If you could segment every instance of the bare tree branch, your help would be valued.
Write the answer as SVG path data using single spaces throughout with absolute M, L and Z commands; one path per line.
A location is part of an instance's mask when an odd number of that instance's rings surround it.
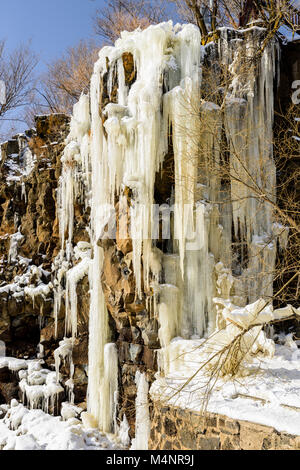
M 6 90 L 5 102 L 0 105 L 0 122 L 5 121 L 15 121 L 20 122 L 23 120 L 17 115 L 12 113 L 25 107 L 31 105 L 34 100 L 34 89 L 35 83 L 34 70 L 38 62 L 36 55 L 30 50 L 29 46 L 21 46 L 9 54 L 5 54 L 5 45 L 4 41 L 0 41 L 0 79 L 4 82 Z

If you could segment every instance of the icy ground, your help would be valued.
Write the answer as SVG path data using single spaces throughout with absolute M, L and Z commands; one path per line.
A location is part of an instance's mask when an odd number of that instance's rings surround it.
M 65 390 L 61 387 L 59 370 L 53 371 L 43 368 L 44 363 L 42 359 L 25 360 L 7 357 L 0 357 L 0 369 L 6 367 L 19 378 L 19 386 L 23 404 L 13 399 L 9 405 L 0 405 L 0 450 L 90 450 L 119 449 L 123 448 L 119 438 L 109 434 L 104 434 L 95 429 L 92 417 L 81 408 L 67 402 L 62 403 L 61 416 L 55 417 L 47 413 L 57 402 L 59 395 Z M 24 404 L 28 405 L 27 409 Z
M 271 358 L 256 358 L 248 368 L 248 375 L 238 379 L 218 379 L 208 401 L 207 411 L 227 416 L 233 419 L 249 421 L 273 427 L 278 431 L 300 436 L 300 353 L 295 342 L 288 335 L 284 345 L 276 345 L 275 356 Z M 166 378 L 159 376 L 152 386 L 150 392 L 153 398 L 165 401 L 172 405 L 186 409 L 202 411 L 203 398 L 207 389 L 208 377 L 203 371 L 199 372 L 195 377 L 180 393 L 176 393 L 199 368 L 201 363 L 201 356 L 199 352 L 201 340 L 184 340 L 180 338 L 175 338 L 172 343 L 178 353 L 176 367 L 171 365 L 170 371 Z
M 82 422 L 75 418 L 70 418 L 65 421 L 60 417 L 54 417 L 45 413 L 39 409 L 29 410 L 15 400 L 13 400 L 10 406 L 4 405 L 0 405 L 0 417 L 2 413 L 6 413 L 4 418 L 0 420 L 0 450 L 99 450 L 120 449 L 121 447 L 113 436 L 103 434 L 95 429 L 84 429 Z

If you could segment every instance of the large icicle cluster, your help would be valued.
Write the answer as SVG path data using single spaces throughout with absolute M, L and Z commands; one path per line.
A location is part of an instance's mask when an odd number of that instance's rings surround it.
M 152 248 L 154 188 L 156 174 L 160 169 L 168 148 L 168 129 L 171 124 L 178 129 L 178 136 L 175 145 L 176 168 L 179 176 L 189 177 L 190 167 L 184 160 L 184 152 L 189 150 L 189 143 L 187 138 L 180 140 L 178 120 L 187 119 L 189 127 L 193 120 L 183 115 L 176 114 L 176 105 L 184 107 L 184 100 L 190 100 L 199 93 L 201 74 L 201 44 L 199 30 L 191 25 L 174 27 L 170 22 L 140 31 L 123 34 L 114 47 L 102 49 L 92 77 L 91 88 L 92 137 L 91 148 L 92 190 L 91 205 L 92 241 L 94 256 L 91 274 L 91 296 L 90 329 L 91 333 L 89 355 L 89 402 L 90 412 L 99 419 L 101 427 L 104 422 L 106 402 L 101 401 L 99 393 L 104 376 L 104 345 L 107 341 L 107 316 L 104 298 L 101 286 L 98 281 L 102 266 L 103 256 L 102 250 L 97 244 L 110 217 L 110 212 L 103 209 L 114 205 L 116 194 L 121 195 L 124 188 L 130 188 L 133 196 L 131 211 L 131 222 L 133 246 L 133 266 L 135 275 L 137 296 L 142 296 L 142 284 L 149 288 L 149 276 L 153 254 Z M 108 104 L 102 113 L 107 117 L 103 127 L 99 111 L 101 104 L 100 86 L 103 76 L 108 73 L 108 88 L 112 86 L 113 76 L 118 70 L 118 102 Z M 136 80 L 130 89 L 126 86 L 122 57 L 124 53 L 132 53 L 136 71 Z M 179 234 L 182 275 L 183 274 L 184 242 L 181 237 L 184 230 L 180 209 L 175 214 Z M 175 197 L 181 208 L 183 203 L 190 203 L 189 188 L 177 189 Z M 162 113 L 164 89 L 164 74 L 169 93 Z
M 91 251 L 91 245 L 85 241 L 79 241 L 75 246 L 73 237 L 75 218 L 75 205 L 79 203 L 87 208 L 90 204 L 90 156 L 89 152 L 90 138 L 90 103 L 88 95 L 82 95 L 79 101 L 74 107 L 70 126 L 70 130 L 62 158 L 62 171 L 59 181 L 57 198 L 58 204 L 58 212 L 61 249 L 54 261 L 52 269 L 54 273 L 54 303 L 55 335 L 57 335 L 58 321 L 63 297 L 65 297 L 65 331 L 66 337 L 55 351 L 56 380 L 59 384 L 59 371 L 61 360 L 68 360 L 70 367 L 70 377 L 66 384 L 69 390 L 70 400 L 73 401 L 73 391 L 74 385 L 73 381 L 74 367 L 72 360 L 72 352 L 73 344 L 77 334 L 77 285 L 85 276 L 89 275 Z
M 214 332 L 217 310 L 213 300 L 216 296 L 228 300 L 232 296 L 237 305 L 245 306 L 251 299 L 271 295 L 278 227 L 274 224 L 271 207 L 275 199 L 275 167 L 272 153 L 273 83 L 276 72 L 277 43 L 271 42 L 263 53 L 257 67 L 251 64 L 253 49 L 260 45 L 262 31 L 257 27 L 238 33 L 221 29 L 218 43 L 202 47 L 199 29 L 192 25 L 175 25 L 169 22 L 130 33 L 124 32 L 113 47 L 104 47 L 100 52 L 91 81 L 90 97 L 83 96 L 75 107 L 69 136 L 63 158 L 63 168 L 59 189 L 61 252 L 56 261 L 57 276 L 55 304 L 55 316 L 59 311 L 63 290 L 60 279 L 66 275 L 67 333 L 75 337 L 77 317 L 76 284 L 89 271 L 91 300 L 90 315 L 88 409 L 104 431 L 114 431 L 118 382 L 117 353 L 110 343 L 107 310 L 100 280 L 105 252 L 99 243 L 113 215 L 116 199 L 121 200 L 125 190 L 129 188 L 131 196 L 130 216 L 136 296 L 140 298 L 151 287 L 158 304 L 154 310 L 160 322 L 160 340 L 163 348 L 167 348 L 174 337 L 199 338 Z M 170 228 L 174 248 L 163 254 L 152 239 L 156 229 L 154 221 L 155 181 L 171 145 L 174 156 L 174 183 L 170 203 L 174 205 L 174 226 Z M 74 205 L 77 198 L 91 207 L 90 233 L 92 257 L 80 256 L 81 261 L 74 265 L 75 251 L 73 243 Z M 203 64 L 207 58 L 216 60 L 219 64 L 216 72 L 227 69 L 230 78 L 222 106 L 207 99 L 202 90 L 212 85 L 205 83 Z M 231 273 L 232 255 L 232 224 L 237 238 L 247 245 L 248 265 L 233 277 Z M 232 177 L 225 188 L 211 165 L 221 166 L 221 142 L 224 137 L 230 148 L 229 164 Z M 124 54 L 132 54 L 136 78 L 129 86 L 126 80 L 123 59 Z M 103 108 L 103 82 L 110 97 L 117 79 L 117 95 Z M 140 377 L 140 396 L 147 389 Z M 265 204 L 260 191 L 269 199 L 270 204 Z M 206 165 L 207 171 L 198 171 Z
M 232 215 L 234 230 L 236 237 L 240 236 L 247 246 L 248 266 L 242 275 L 243 281 L 242 286 L 246 290 L 247 302 L 254 301 L 263 294 L 271 299 L 273 292 L 273 278 L 276 254 L 276 226 L 274 227 L 273 205 L 276 201 L 276 170 L 273 157 L 274 83 L 278 79 L 279 47 L 275 40 L 270 41 L 264 51 L 260 60 L 256 60 L 257 51 L 261 42 L 261 28 L 253 28 L 253 32 L 243 41 L 239 38 L 229 41 L 227 29 L 222 31 L 219 48 L 221 62 L 227 66 L 232 76 L 232 81 L 225 109 L 225 122 L 227 138 L 230 146 L 231 186 Z
M 42 367 L 43 360 L 30 360 L 28 361 L 6 357 L 0 357 L 0 369 L 6 367 L 17 375 L 20 381 L 19 386 L 22 396 L 22 401 L 24 405 L 26 404 L 31 409 L 42 409 L 47 413 L 51 410 L 53 411 L 58 402 L 58 398 L 65 390 L 56 382 L 56 373 Z
M 62 172 L 59 183 L 58 192 L 59 218 L 59 224 L 62 249 L 66 251 L 67 260 L 69 261 L 72 255 L 72 243 L 74 223 L 74 207 L 76 199 L 88 204 L 88 199 L 84 197 L 85 193 L 85 186 L 89 187 L 89 160 L 89 134 L 90 126 L 89 99 L 87 95 L 82 95 L 79 101 L 74 107 L 72 119 L 70 125 L 70 133 L 67 140 L 65 149 L 61 160 L 63 165 Z
M 84 242 L 80 242 L 74 247 L 73 239 L 75 203 L 79 202 L 87 207 L 89 203 L 90 177 L 89 165 L 90 121 L 90 110 L 89 99 L 88 95 L 82 95 L 79 101 L 74 107 L 73 114 L 70 125 L 70 131 L 62 158 L 62 171 L 58 187 L 58 210 L 61 250 L 53 263 L 54 279 L 54 315 L 57 334 L 57 322 L 64 290 L 62 281 L 66 277 L 66 334 L 71 332 L 73 339 L 77 332 L 77 300 L 76 289 L 78 281 L 88 274 L 90 250 L 90 246 Z M 72 268 L 74 262 L 78 263 Z

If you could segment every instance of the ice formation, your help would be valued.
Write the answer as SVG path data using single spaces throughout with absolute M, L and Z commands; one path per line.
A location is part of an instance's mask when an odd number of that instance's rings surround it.
M 89 273 L 89 269 L 90 261 L 88 257 L 84 258 L 76 265 L 71 269 L 67 271 L 66 278 L 66 327 L 67 333 L 71 333 L 73 338 L 75 338 L 77 334 L 77 293 L 76 291 L 78 282 Z
M 120 426 L 118 434 L 121 444 L 127 449 L 130 443 L 130 439 L 129 435 L 130 427 L 128 423 L 128 421 L 125 414 L 124 415 L 124 416 Z
M 91 81 L 90 96 L 82 95 L 74 110 L 70 132 L 62 160 L 63 166 L 58 192 L 61 251 L 54 264 L 56 275 L 54 289 L 56 325 L 62 297 L 65 293 L 67 333 L 74 339 L 77 332 L 77 283 L 88 274 L 90 287 L 88 412 L 104 431 L 115 429 L 118 377 L 117 353 L 109 338 L 108 316 L 100 278 L 105 254 L 98 241 L 110 235 L 105 233 L 114 213 L 116 198 L 121 202 L 126 188 L 132 193 L 130 212 L 133 249 L 133 264 L 137 298 L 153 290 L 153 305 L 150 312 L 158 317 L 160 324 L 159 337 L 162 345 L 161 368 L 167 373 L 170 367 L 170 345 L 174 336 L 192 340 L 213 334 L 220 317 L 226 322 L 229 314 L 238 317 L 237 310 L 261 297 L 269 298 L 272 294 L 277 238 L 283 247 L 286 242 L 285 228 L 280 229 L 273 216 L 272 205 L 275 201 L 275 169 L 272 146 L 274 79 L 277 73 L 278 51 L 276 41 L 269 41 L 256 68 L 253 64 L 253 47 L 261 43 L 261 30 L 255 27 L 238 33 L 226 28 L 221 29 L 219 41 L 203 48 L 198 27 L 191 25 L 175 25 L 168 22 L 130 33 L 124 31 L 114 47 L 104 47 L 100 52 Z M 174 184 L 170 191 L 174 226 L 164 226 L 171 234 L 171 248 L 162 253 L 151 238 L 157 229 L 154 222 L 155 188 L 156 175 L 161 169 L 171 145 L 174 156 Z M 86 248 L 89 256 L 77 255 L 83 248 L 73 243 L 74 207 L 77 200 L 91 208 L 91 221 L 89 231 L 91 246 Z M 211 84 L 207 80 L 203 65 L 207 59 L 219 63 L 213 83 L 222 99 L 209 99 Z M 137 416 L 146 416 L 147 379 L 142 375 L 138 377 Z M 226 140 L 229 150 L 230 177 L 224 182 L 217 173 L 222 163 L 221 141 Z M 123 62 L 123 54 L 132 54 L 136 76 L 134 83 L 127 85 Z M 108 96 L 111 92 L 117 79 L 117 98 L 102 109 L 102 83 L 106 83 Z M 138 422 L 138 430 L 134 446 L 146 447 L 147 430 Z M 225 95 L 220 82 L 221 70 L 226 70 L 230 78 Z M 234 252 L 232 246 L 232 226 L 240 251 Z M 57 370 L 61 353 L 56 353 Z M 61 281 L 66 278 L 66 291 Z M 228 310 L 229 303 L 238 305 Z
M 231 150 L 231 168 L 233 175 L 228 195 L 233 200 L 231 213 L 226 213 L 217 203 L 221 188 L 217 178 L 207 173 L 204 185 L 197 173 L 199 145 L 204 149 L 201 157 L 219 162 L 222 121 L 222 113 L 219 104 L 201 100 L 202 65 L 208 50 L 202 47 L 198 29 L 191 25 L 174 26 L 170 22 L 148 28 L 143 32 L 124 33 L 113 48 L 104 48 L 95 67 L 91 88 L 92 134 L 91 152 L 93 185 L 91 203 L 94 208 L 93 225 L 97 219 L 97 229 L 93 230 L 94 242 L 100 237 L 107 221 L 104 205 L 114 204 L 115 193 L 120 194 L 125 186 L 132 188 L 134 204 L 131 211 L 133 247 L 133 264 L 137 287 L 137 295 L 141 295 L 142 274 L 145 286 L 149 286 L 149 276 L 151 271 L 154 189 L 155 174 L 159 170 L 168 151 L 168 141 L 171 132 L 174 154 L 175 175 L 174 214 L 174 237 L 178 245 L 178 260 L 184 285 L 177 278 L 178 297 L 177 310 L 178 318 L 172 326 L 169 335 L 174 336 L 175 331 L 186 336 L 207 334 L 214 330 L 216 314 L 212 300 L 215 293 L 214 265 L 221 260 L 227 267 L 231 260 L 231 219 L 237 233 L 247 243 L 250 262 L 236 283 L 236 295 L 243 296 L 245 303 L 256 298 L 258 294 L 271 295 L 276 250 L 276 235 L 273 230 L 272 203 L 275 199 L 275 167 L 272 156 L 273 82 L 276 72 L 277 44 L 271 42 L 262 57 L 259 72 L 253 66 L 240 80 L 243 52 L 251 60 L 252 44 L 260 40 L 255 27 L 243 40 L 230 39 L 228 30 L 222 30 L 218 46 L 213 53 L 231 72 L 230 92 L 224 99 L 225 130 Z M 104 73 L 109 73 L 108 84 L 112 83 L 115 67 L 118 71 L 118 103 L 110 103 L 103 111 L 106 118 L 103 128 L 99 114 L 100 99 L 99 84 Z M 125 85 L 122 69 L 122 56 L 125 52 L 133 54 L 137 77 L 130 89 Z M 247 184 L 249 177 L 270 200 L 270 204 L 261 204 L 261 200 Z M 202 130 L 203 122 L 199 119 L 199 114 L 214 127 L 214 136 Z M 166 302 L 162 301 L 161 315 L 165 315 Z M 101 189 L 97 186 L 100 179 L 103 183 Z M 262 244 L 268 248 L 261 251 Z M 237 200 L 237 194 L 241 196 L 241 201 Z M 246 184 L 238 183 L 240 178 Z
M 150 435 L 150 422 L 149 405 L 148 396 L 149 386 L 145 375 L 137 371 L 136 376 L 137 393 L 136 402 L 136 433 L 135 437 L 132 442 L 131 450 L 148 450 L 148 443 Z
M 110 432 L 117 433 L 117 418 L 118 396 L 119 383 L 118 382 L 118 353 L 116 345 L 113 343 L 105 344 L 104 353 L 104 378 L 101 389 L 102 389 L 101 398 L 103 401 L 103 430 L 106 432 Z
M 90 171 L 89 147 L 90 115 L 89 96 L 82 95 L 79 101 L 74 107 L 73 114 L 70 125 L 70 131 L 62 158 L 62 171 L 58 186 L 58 207 L 61 250 L 54 261 L 53 265 L 54 279 L 54 307 L 55 329 L 57 335 L 57 322 L 63 296 L 66 296 L 66 333 L 71 333 L 73 338 L 77 335 L 77 296 L 76 292 L 77 284 L 89 271 L 90 246 L 83 241 L 78 243 L 75 248 L 73 244 L 74 214 L 74 206 L 77 201 L 89 206 Z M 66 277 L 66 292 L 63 286 L 63 281 Z
M 64 418 L 51 416 L 40 410 L 29 410 L 15 400 L 13 400 L 10 405 L 5 407 L 1 405 L 0 410 L 4 412 L 4 418 L 1 418 L 0 412 L 0 450 L 101 450 L 105 449 L 110 450 L 122 449 L 122 446 L 114 436 L 105 436 L 95 429 L 85 429 L 83 425 L 74 415 L 70 410 Z
M 62 360 L 70 365 L 71 377 L 72 379 L 72 357 L 73 339 L 71 338 L 64 338 L 64 340 L 60 341 L 59 346 L 54 352 L 55 365 L 56 377 L 56 381 L 59 382 L 59 373 L 60 365 Z
M 0 357 L 0 368 L 6 368 L 18 375 L 20 381 L 19 383 L 19 387 L 22 397 L 22 403 L 32 409 L 41 409 L 47 412 L 55 407 L 58 401 L 58 396 L 65 391 L 64 390 L 57 380 L 57 376 L 56 373 L 42 367 L 43 361 L 41 360 L 24 360 L 6 357 Z
M 97 430 L 97 422 L 92 417 L 88 418 L 81 408 L 69 402 L 63 402 L 61 407 L 60 416 L 53 416 L 54 409 L 64 394 L 64 389 L 57 380 L 57 373 L 44 368 L 44 360 L 24 360 L 7 357 L 0 357 L 0 369 L 7 368 L 18 376 L 22 402 L 13 399 L 9 405 L 0 405 L 0 450 L 87 450 L 122 449 L 128 445 L 128 432 L 125 419 L 119 438 L 116 434 L 107 436 Z M 68 340 L 60 345 L 59 353 L 63 357 L 68 355 Z
M 19 230 L 18 232 L 12 235 L 11 235 L 9 252 L 8 255 L 8 259 L 9 263 L 12 263 L 17 261 L 18 251 L 18 246 L 19 242 L 23 240 L 23 235 L 22 235 Z

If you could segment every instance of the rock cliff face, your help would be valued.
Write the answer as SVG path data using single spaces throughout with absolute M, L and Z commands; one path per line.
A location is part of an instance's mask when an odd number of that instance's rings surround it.
M 146 75 L 141 68 L 141 51 L 132 50 L 131 43 L 125 41 L 120 49 L 103 53 L 92 79 L 91 99 L 83 95 L 72 119 L 62 114 L 36 117 L 36 128 L 1 145 L 0 180 L 0 339 L 5 345 L 7 355 L 18 358 L 32 358 L 40 355 L 49 369 L 60 366 L 63 389 L 58 401 L 66 400 L 71 390 L 75 404 L 86 401 L 88 380 L 91 412 L 107 431 L 112 431 L 112 424 L 121 422 L 125 414 L 129 423 L 131 439 L 135 436 L 136 404 L 142 409 L 141 398 L 148 388 L 141 379 L 140 374 L 151 384 L 158 369 L 159 350 L 167 345 L 174 336 L 181 335 L 189 338 L 194 334 L 201 336 L 211 331 L 215 324 L 216 312 L 212 299 L 234 264 L 223 248 L 229 244 L 233 252 L 237 244 L 253 246 L 252 237 L 240 228 L 248 216 L 249 208 L 231 210 L 229 218 L 224 205 L 207 204 L 219 183 L 227 197 L 231 191 L 228 181 L 217 182 L 212 178 L 203 185 L 204 177 L 200 174 L 194 201 L 202 211 L 201 234 L 205 239 L 200 249 L 185 253 L 173 235 L 170 240 L 163 239 L 161 230 L 163 221 L 159 220 L 159 234 L 153 246 L 140 246 L 127 232 L 134 213 L 129 209 L 147 196 L 156 205 L 189 201 L 189 191 L 184 193 L 176 182 L 175 172 L 187 172 L 181 153 L 189 151 L 188 142 L 177 130 L 182 120 L 177 111 L 189 90 L 189 81 L 184 82 L 170 55 L 153 56 L 158 77 L 151 96 L 146 88 L 144 99 L 138 102 Z M 185 58 L 186 50 L 199 52 L 198 35 L 192 27 L 179 37 L 172 31 L 157 37 L 169 54 L 171 47 L 181 66 L 197 82 L 201 56 Z M 21 395 L 14 373 L 7 368 L 0 368 L 0 404 Z M 113 188 L 111 197 L 117 221 L 113 238 L 103 236 L 111 219 L 98 216 L 97 205 L 109 201 L 101 196 L 109 183 Z M 159 435 L 166 449 L 175 439 L 176 420 L 174 415 L 166 438 L 156 428 L 152 433 L 152 446 Z M 153 150 L 152 145 L 161 129 L 166 130 L 161 161 L 150 162 L 162 151 L 161 143 Z M 218 139 L 205 136 L 204 141 L 210 155 L 220 152 Z M 216 114 L 219 123 L 221 112 L 215 103 L 204 102 L 207 119 Z M 284 53 L 283 63 L 296 63 L 294 46 L 288 46 Z M 266 77 L 273 78 L 270 62 L 260 84 L 267 95 Z M 241 38 L 221 36 L 220 54 L 230 40 L 240 43 Z M 244 281 L 238 266 L 235 273 L 236 289 Z M 138 125 L 141 108 L 146 114 L 143 132 Z M 104 376 L 109 390 L 101 390 L 104 404 L 100 404 L 99 393 Z M 217 51 L 208 47 L 206 61 L 214 60 Z M 228 110 L 226 129 L 237 124 Z M 124 142 L 126 137 L 131 152 L 125 159 Z M 282 83 L 279 92 L 282 101 L 288 103 Z M 296 68 L 288 81 L 299 79 Z M 144 179 L 140 182 L 135 172 L 144 171 Z M 111 163 L 103 162 L 109 147 Z M 235 96 L 231 103 L 241 105 L 242 99 Z M 105 343 L 115 344 L 105 355 Z M 159 421 L 159 404 L 155 409 L 155 420 Z M 262 222 L 264 229 L 269 214 L 264 214 Z M 145 219 L 135 219 L 134 224 L 145 224 Z M 122 157 L 127 163 L 126 171 L 120 164 Z M 251 230 L 262 229 L 258 222 Z M 136 120 L 130 115 L 136 107 Z M 175 319 L 179 309 L 183 317 Z M 241 259 L 242 253 L 232 253 Z M 235 221 L 239 227 L 234 234 Z M 71 342 L 63 342 L 67 335 Z
M 1 207 L 1 229 L 0 249 L 1 253 L 0 322 L 0 339 L 5 346 L 7 356 L 34 359 L 41 351 L 46 367 L 54 368 L 54 353 L 66 333 L 66 318 L 65 297 L 63 293 L 56 321 L 53 314 L 54 306 L 54 285 L 57 274 L 55 260 L 61 249 L 59 229 L 59 208 L 57 194 L 62 168 L 61 161 L 65 147 L 65 142 L 70 130 L 70 117 L 63 115 L 51 115 L 36 117 L 36 129 L 17 136 L 1 145 L 1 185 L 0 189 Z M 116 341 L 119 352 L 121 382 L 120 387 L 120 417 L 125 410 L 134 435 L 136 385 L 135 378 L 137 370 L 148 371 L 149 381 L 153 380 L 153 375 L 157 368 L 156 351 L 160 346 L 158 335 L 158 323 L 156 319 L 149 320 L 146 308 L 146 298 L 136 301 L 134 276 L 132 269 L 132 243 L 130 239 L 118 239 L 119 226 L 115 241 L 102 242 L 104 250 L 104 262 L 101 280 L 110 317 L 109 321 L 112 340 Z M 90 288 L 87 274 L 76 284 L 78 323 L 78 333 L 72 349 L 72 359 L 74 366 L 74 398 L 76 403 L 85 402 L 87 390 L 89 299 Z M 87 228 L 89 224 L 89 212 L 80 201 L 76 201 L 72 243 L 89 242 Z M 5 403 L 20 395 L 18 381 L 8 368 L 3 368 L 0 382 L 0 399 Z M 129 85 L 134 79 L 133 64 L 129 54 L 124 56 L 124 68 Z M 71 372 L 68 362 L 59 369 L 67 381 Z M 63 292 L 66 286 L 66 276 L 60 279 Z M 103 103 L 108 100 L 103 83 Z M 116 210 L 122 212 L 122 206 L 117 202 Z M 60 401 L 67 398 L 67 393 Z M 129 222 L 125 216 L 124 222 Z
M 18 358 L 34 358 L 42 351 L 45 364 L 53 367 L 54 361 L 53 353 L 65 334 L 65 307 L 63 301 L 60 309 L 56 335 L 53 314 L 53 262 L 60 249 L 60 243 L 58 222 L 57 193 L 58 182 L 61 172 L 61 159 L 65 144 L 65 139 L 69 132 L 69 116 L 58 115 L 40 116 L 36 118 L 36 130 L 31 130 L 22 135 L 18 135 L 1 145 L 1 180 L 0 193 L 1 202 L 0 249 L 1 253 L 0 322 L 0 339 L 6 347 L 6 355 Z M 74 375 L 76 385 L 74 391 L 77 403 L 86 399 L 87 378 L 86 369 L 88 361 L 87 333 L 88 329 L 89 290 L 86 277 L 78 286 L 79 309 L 81 313 L 80 334 L 74 346 L 74 360 L 76 365 Z M 15 375 L 3 370 L 6 378 L 0 381 L 0 396 L 7 402 L 18 394 L 18 385 Z M 79 205 L 76 210 L 75 238 L 85 239 L 86 221 L 82 227 L 82 220 L 84 216 Z
M 68 131 L 68 117 L 61 115 L 36 118 L 37 130 L 16 137 L 10 141 L 1 145 L 1 256 L 1 340 L 6 342 L 7 352 L 12 355 L 18 356 L 35 354 L 40 337 L 40 327 L 48 324 L 52 315 L 52 303 L 50 290 L 44 289 L 32 291 L 37 285 L 46 286 L 51 280 L 51 265 L 59 247 L 56 214 L 56 188 L 61 166 L 60 159 L 64 144 L 64 139 Z

